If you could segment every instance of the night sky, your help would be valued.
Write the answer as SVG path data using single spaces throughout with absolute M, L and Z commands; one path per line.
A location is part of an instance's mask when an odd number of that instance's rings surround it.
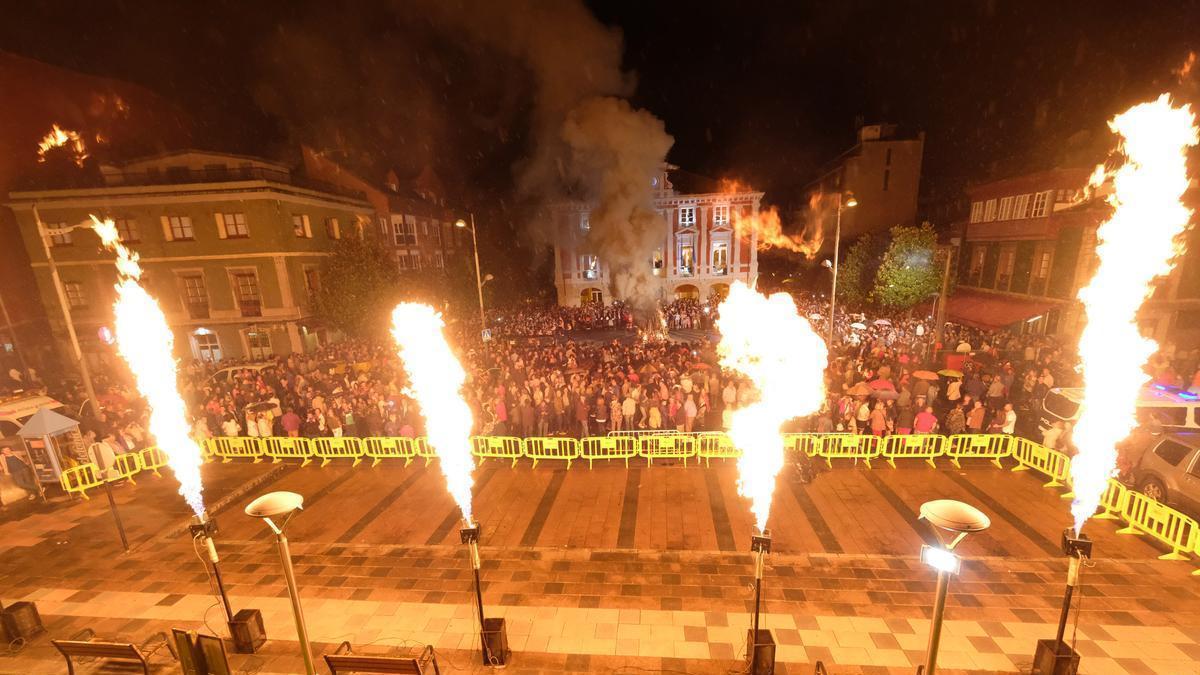
M 857 121 L 890 121 L 927 133 L 924 198 L 933 203 L 957 194 L 963 183 L 1059 164 L 1092 165 L 1112 143 L 1103 122 L 1125 106 L 1178 85 L 1171 71 L 1182 62 L 1200 34 L 1200 6 L 1195 2 L 1054 2 L 996 1 L 707 3 L 592 0 L 587 6 L 598 21 L 624 33 L 624 68 L 638 77 L 632 102 L 660 117 L 676 140 L 669 159 L 700 174 L 744 177 L 768 192 L 768 200 L 788 204 L 818 165 L 852 144 Z M 139 83 L 182 105 L 197 120 L 197 146 L 276 155 L 300 139 L 336 148 L 347 162 L 369 172 L 390 164 L 412 172 L 430 162 L 460 196 L 470 201 L 508 200 L 513 192 L 513 164 L 529 153 L 532 79 L 521 61 L 461 35 L 411 2 L 333 3 L 315 0 L 175 2 L 9 2 L 0 25 L 0 48 L 61 66 Z

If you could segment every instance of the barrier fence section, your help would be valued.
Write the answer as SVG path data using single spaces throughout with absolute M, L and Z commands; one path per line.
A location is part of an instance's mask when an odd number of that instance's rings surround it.
M 1046 488 L 1070 485 L 1070 457 L 1018 436 L 990 434 L 871 436 L 844 434 L 784 433 L 784 450 L 822 457 L 831 465 L 833 459 L 863 460 L 869 468 L 871 460 L 882 456 L 894 467 L 896 459 L 920 459 L 934 466 L 936 457 L 948 456 L 957 467 L 962 458 L 985 458 L 1002 467 L 1001 458 L 1010 457 L 1018 463 L 1012 471 L 1033 470 L 1047 477 Z M 617 433 L 581 439 L 558 437 L 530 438 L 473 436 L 472 453 L 481 459 L 508 459 L 514 464 L 521 459 L 567 461 L 586 458 L 590 469 L 596 460 L 622 460 L 628 467 L 630 458 L 641 456 L 651 465 L 655 459 L 689 459 L 696 456 L 705 460 L 737 458 L 741 453 L 724 432 L 677 433 Z M 219 437 L 206 440 L 201 447 L 209 461 L 219 457 L 223 463 L 245 458 L 259 463 L 265 455 L 276 462 L 291 458 L 306 464 L 319 457 L 323 467 L 334 459 L 353 459 L 356 466 L 365 457 L 371 458 L 374 467 L 386 459 L 404 459 L 406 467 L 416 457 L 426 458 L 426 465 L 437 457 L 426 438 L 380 437 L 359 439 L 350 437 L 294 438 Z M 1160 558 L 1176 561 L 1200 554 L 1200 522 L 1111 478 L 1102 497 L 1097 519 L 1124 521 L 1120 534 L 1149 536 L 1171 550 Z M 136 452 L 117 455 L 110 480 L 131 480 L 145 470 L 161 475 L 159 470 L 169 464 L 164 450 L 152 446 Z M 104 484 L 105 478 L 94 464 L 87 463 L 64 469 L 59 480 L 65 493 L 88 499 L 87 491 Z
M 565 460 L 567 468 L 570 469 L 571 461 L 579 457 L 578 439 L 566 437 L 536 437 L 524 439 L 524 454 L 533 460 L 533 467 L 537 466 L 538 461 L 545 460 Z M 513 459 L 514 466 L 517 460 Z

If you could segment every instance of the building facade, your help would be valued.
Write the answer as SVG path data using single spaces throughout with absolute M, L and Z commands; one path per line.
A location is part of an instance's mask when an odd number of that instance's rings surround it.
M 958 261 L 958 289 L 947 307 L 950 320 L 994 328 L 1006 327 L 1028 332 L 1074 336 L 1082 329 L 1083 309 L 1077 298 L 1079 290 L 1089 282 L 1096 267 L 1096 230 L 1112 211 L 1100 195 L 1088 197 L 1084 192 L 1091 170 L 1080 168 L 1043 171 L 977 185 L 966 189 L 971 208 L 967 221 L 958 225 L 963 241 Z M 1173 272 L 1162 280 L 1138 317 L 1144 334 L 1160 341 L 1195 341 L 1200 335 L 1200 253 L 1200 239 L 1194 227 L 1188 234 L 1188 254 L 1178 262 Z
M 374 220 L 371 205 L 358 193 L 312 180 L 286 166 L 258 158 L 194 151 L 182 151 L 101 168 L 102 182 L 95 187 L 30 189 L 11 193 L 9 202 L 33 267 L 40 298 L 64 355 L 69 352 L 62 314 L 39 233 L 37 218 L 50 230 L 86 222 L 92 214 L 115 221 L 123 241 L 140 254 L 146 288 L 159 302 L 175 335 L 175 353 L 183 360 L 259 359 L 313 349 L 329 336 L 313 314 L 313 298 L 320 285 L 319 266 L 337 239 L 368 233 Z M 51 237 L 51 249 L 83 350 L 90 360 L 103 360 L 113 351 L 103 340 L 111 326 L 116 277 L 112 254 L 102 249 L 94 232 L 84 228 Z
M 857 144 L 823 167 L 819 177 L 806 186 L 806 196 L 852 193 L 858 201 L 857 207 L 842 212 L 842 239 L 852 239 L 864 234 L 884 232 L 897 225 L 912 225 L 916 223 L 923 151 L 924 133 L 904 134 L 895 124 L 879 124 L 859 127 Z M 826 223 L 826 240 L 830 239 Z
M 727 293 L 732 282 L 738 280 L 753 284 L 758 274 L 757 237 L 753 229 L 743 236 L 734 229 L 734 218 L 758 216 L 763 193 L 740 187 L 725 189 L 714 181 L 680 171 L 668 164 L 652 181 L 655 208 L 663 223 L 661 246 L 645 261 L 656 281 L 655 295 L 664 301 L 678 298 L 705 299 Z M 576 306 L 592 302 L 608 303 L 611 299 L 609 268 L 588 241 L 590 204 L 575 202 L 556 206 L 551 211 L 557 235 L 554 253 L 555 283 L 559 305 Z

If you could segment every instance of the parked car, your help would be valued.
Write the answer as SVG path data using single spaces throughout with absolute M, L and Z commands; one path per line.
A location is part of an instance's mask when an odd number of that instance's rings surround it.
M 250 363 L 241 365 L 225 367 L 217 371 L 210 376 L 209 380 L 214 382 L 225 383 L 231 381 L 235 374 L 247 370 L 258 372 L 268 368 L 274 367 L 274 363 Z
M 1139 424 L 1158 431 L 1171 432 L 1200 431 L 1200 395 L 1175 387 L 1160 385 L 1146 385 L 1139 393 L 1137 404 L 1137 417 Z M 1084 392 L 1084 388 L 1054 388 L 1049 391 L 1043 400 L 1039 417 L 1039 432 L 1044 433 L 1056 421 L 1068 422 L 1074 426 L 1080 418 Z
M 1200 518 L 1200 433 L 1168 433 L 1140 457 L 1133 472 L 1133 481 L 1137 490 L 1145 495 L 1179 510 L 1195 518 Z

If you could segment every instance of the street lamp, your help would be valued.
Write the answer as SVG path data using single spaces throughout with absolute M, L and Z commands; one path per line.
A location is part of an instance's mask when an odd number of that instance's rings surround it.
M 483 296 L 482 291 L 484 280 L 481 275 L 478 250 L 476 230 L 473 213 L 469 214 L 470 222 L 470 226 L 464 219 L 458 219 L 455 223 L 455 227 L 469 229 L 472 235 L 472 240 L 477 286 L 481 332 L 486 330 L 486 325 Z M 488 280 L 492 279 L 492 275 L 488 275 Z
M 934 500 L 923 504 L 920 509 L 920 517 L 934 526 L 932 530 L 941 547 L 923 545 L 920 559 L 938 572 L 935 603 L 930 630 L 926 664 L 922 675 L 934 675 L 950 575 L 960 573 L 961 559 L 952 552 L 968 533 L 986 530 L 990 525 L 990 519 L 975 507 L 955 500 Z M 953 533 L 954 537 L 948 543 L 943 537 L 942 530 Z
M 77 225 L 53 229 L 47 228 L 42 221 L 36 203 L 32 209 L 52 280 L 63 316 L 70 341 L 79 366 L 80 373 L 88 400 L 92 404 L 93 416 L 98 412 L 98 402 L 93 385 L 89 368 L 82 352 L 71 316 L 68 300 L 52 253 L 51 236 L 66 234 L 80 228 L 91 229 L 91 221 L 86 221 Z
M 303 496 L 285 490 L 266 494 L 257 498 L 245 507 L 245 513 L 250 516 L 262 519 L 275 535 L 279 554 L 291 602 L 306 675 L 316 675 L 314 667 L 308 635 L 296 582 L 287 539 L 283 532 L 294 513 L 303 508 Z M 282 525 L 276 525 L 272 518 L 283 517 Z
M 841 225 L 843 208 L 854 208 L 859 204 L 851 192 L 838 193 L 838 202 L 836 215 L 835 240 L 832 265 L 832 282 L 830 302 L 830 323 L 828 333 L 828 349 L 833 350 L 834 326 L 840 243 Z

